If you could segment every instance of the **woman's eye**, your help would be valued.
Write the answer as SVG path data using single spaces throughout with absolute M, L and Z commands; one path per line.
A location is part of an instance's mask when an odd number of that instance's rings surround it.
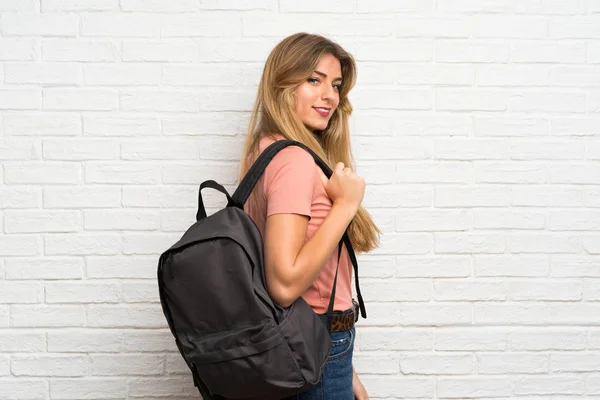
M 334 86 L 337 90 L 338 91 L 342 90 L 341 89 L 341 85 L 334 85 Z
M 308 81 L 312 83 L 317 82 L 319 82 L 319 79 L 317 78 L 309 78 Z

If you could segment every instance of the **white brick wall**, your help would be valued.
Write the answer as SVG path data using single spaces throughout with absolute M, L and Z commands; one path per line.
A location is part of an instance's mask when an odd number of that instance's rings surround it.
M 369 314 L 358 329 L 355 365 L 373 399 L 600 399 L 600 0 L 211 0 L 0 0 L 0 399 L 197 399 L 190 375 L 176 350 L 159 305 L 155 278 L 158 255 L 177 240 L 195 216 L 197 184 L 212 178 L 234 189 L 240 147 L 264 61 L 272 47 L 286 35 L 299 31 L 320 32 L 338 41 L 357 57 L 358 85 L 350 95 L 356 110 L 351 122 L 355 154 L 368 186 L 364 202 L 384 231 L 381 248 L 360 257 L 362 284 Z M 225 204 L 219 193 L 206 192 L 210 211 Z

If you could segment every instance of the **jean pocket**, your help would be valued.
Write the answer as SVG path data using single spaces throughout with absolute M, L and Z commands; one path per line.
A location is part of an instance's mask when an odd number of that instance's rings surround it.
M 328 360 L 332 360 L 340 358 L 349 353 L 353 346 L 354 342 L 354 337 L 355 333 L 353 329 L 347 331 L 336 333 L 332 337 L 332 344 L 331 351 L 328 357 Z

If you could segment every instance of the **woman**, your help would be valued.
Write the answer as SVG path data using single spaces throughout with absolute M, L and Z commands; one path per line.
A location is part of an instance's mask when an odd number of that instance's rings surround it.
M 356 253 L 371 251 L 377 244 L 379 230 L 361 204 L 365 188 L 364 180 L 353 172 L 348 119 L 353 110 L 347 96 L 356 79 L 356 67 L 352 56 L 335 43 L 321 36 L 299 33 L 287 37 L 274 48 L 266 61 L 248 131 L 242 159 L 240 178 L 244 175 L 257 156 L 270 144 L 277 140 L 286 139 L 302 142 L 329 164 L 335 172 L 328 180 L 308 152 L 296 146 L 290 146 L 279 152 L 272 160 L 245 206 L 246 211 L 256 223 L 263 236 L 266 280 L 269 293 L 275 302 L 286 308 L 301 295 L 317 314 L 324 314 L 327 309 L 338 259 L 337 246 L 346 228 Z M 354 320 L 351 316 L 352 325 L 333 329 L 331 336 L 332 349 L 317 387 L 294 398 L 303 399 L 368 399 L 367 393 L 355 372 L 352 363 L 355 334 Z M 340 259 L 334 308 L 336 318 L 357 313 L 351 290 L 352 266 L 345 246 Z

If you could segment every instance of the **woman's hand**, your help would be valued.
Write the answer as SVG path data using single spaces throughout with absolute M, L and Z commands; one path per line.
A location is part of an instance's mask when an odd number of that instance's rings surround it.
M 368 394 L 364 386 L 357 376 L 356 372 L 353 366 L 353 377 L 352 386 L 355 400 L 368 400 L 369 398 Z

